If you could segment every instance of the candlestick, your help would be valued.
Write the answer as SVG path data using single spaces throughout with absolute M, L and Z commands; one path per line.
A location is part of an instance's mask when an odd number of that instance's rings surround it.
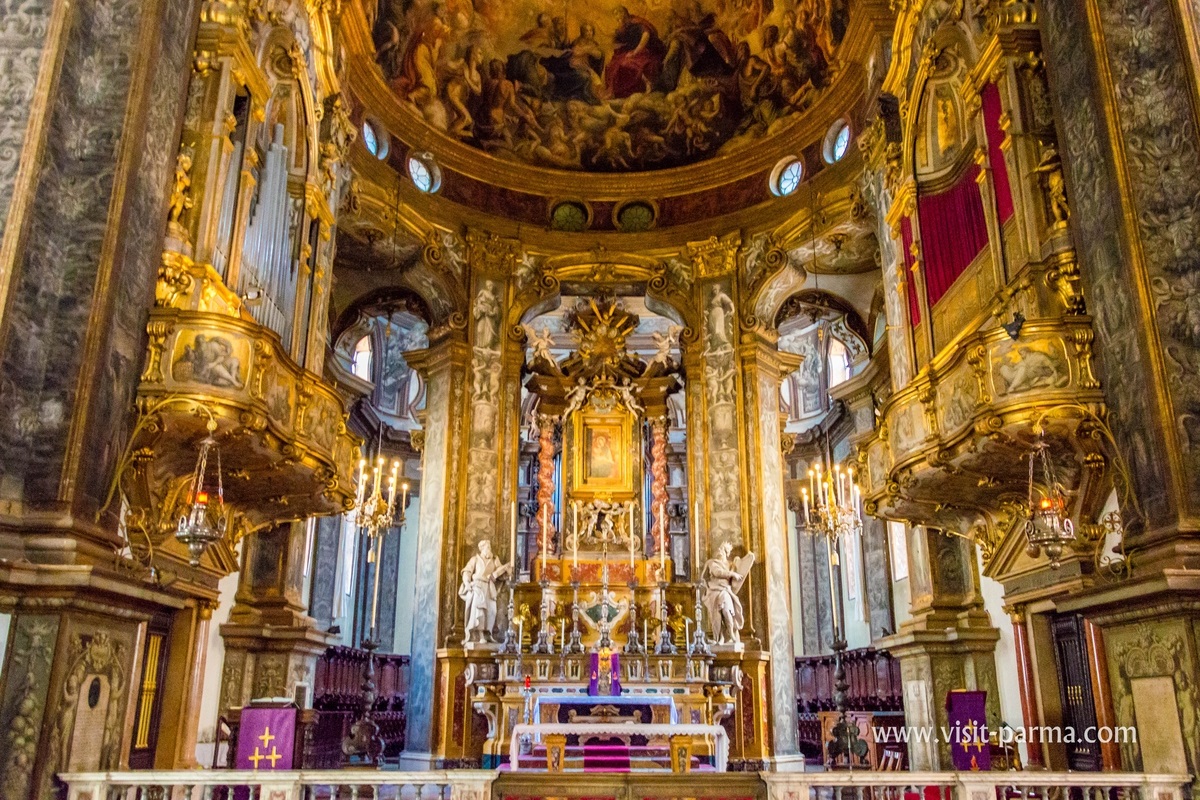
M 832 540 L 826 537 L 829 578 L 831 609 L 831 616 L 832 628 L 835 641 L 839 639 L 839 626 L 837 618 L 837 601 L 835 591 L 834 577 L 835 561 Z

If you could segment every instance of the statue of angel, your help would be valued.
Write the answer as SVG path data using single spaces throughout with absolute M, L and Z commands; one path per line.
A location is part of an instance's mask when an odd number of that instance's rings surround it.
M 584 378 L 578 378 L 575 386 L 566 395 L 567 406 L 563 414 L 564 422 L 570 414 L 575 410 L 582 407 L 590 390 L 590 388 Z
M 615 388 L 626 407 L 636 416 L 639 417 L 644 413 L 644 408 L 638 401 L 636 397 L 637 387 L 632 385 L 629 378 L 624 378 L 621 384 Z
M 655 364 L 660 364 L 666 369 L 670 367 L 672 359 L 672 351 L 678 344 L 678 336 L 682 330 L 681 326 L 671 325 L 665 335 L 657 331 L 651 334 L 656 346 L 656 352 L 647 365 L 645 370 L 647 374 Z
M 540 333 L 532 330 L 529 331 L 530 339 L 529 345 L 532 349 L 532 353 L 529 358 L 529 365 L 534 365 L 539 359 L 543 359 L 549 365 L 553 367 L 557 366 L 557 362 L 551 351 L 553 346 L 553 340 L 548 327 L 543 327 Z

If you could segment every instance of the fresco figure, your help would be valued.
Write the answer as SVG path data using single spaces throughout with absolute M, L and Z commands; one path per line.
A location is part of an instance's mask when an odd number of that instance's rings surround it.
M 614 36 L 615 50 L 606 71 L 605 78 L 609 96 L 616 99 L 627 98 L 636 93 L 648 91 L 653 88 L 659 76 L 666 53 L 666 47 L 653 24 L 645 18 L 631 14 L 625 6 L 618 6 L 614 12 L 619 23 Z

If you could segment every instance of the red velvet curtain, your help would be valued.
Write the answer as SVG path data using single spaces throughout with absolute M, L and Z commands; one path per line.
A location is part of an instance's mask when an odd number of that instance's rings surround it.
M 912 272 L 914 257 L 912 253 L 913 233 L 910 217 L 906 216 L 901 219 L 901 238 L 903 253 L 903 259 L 906 269 L 906 291 L 910 315 L 910 324 L 914 329 L 920 322 L 920 304 L 917 296 L 915 278 Z
M 984 88 L 982 94 L 982 104 L 988 148 L 989 165 L 992 171 L 994 188 L 1000 221 L 1004 224 L 1013 214 L 1013 200 L 1007 168 L 1001 148 L 1001 144 L 1004 138 L 1004 133 L 1000 125 L 1000 118 L 1002 114 L 1002 107 L 999 89 L 995 84 L 989 83 Z
M 973 164 L 953 187 L 940 193 L 918 197 L 917 210 L 921 228 L 921 248 L 924 259 L 925 282 L 928 301 L 931 307 L 937 303 L 953 283 L 988 244 L 987 226 L 977 179 L 979 167 Z

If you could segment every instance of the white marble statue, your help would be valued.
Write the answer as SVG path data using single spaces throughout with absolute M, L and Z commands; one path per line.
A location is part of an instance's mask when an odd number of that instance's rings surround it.
M 500 561 L 493 553 L 490 540 L 481 540 L 478 544 L 478 553 L 471 557 L 461 572 L 462 580 L 459 590 L 459 595 L 466 605 L 466 621 L 464 645 L 491 641 L 497 613 L 498 583 L 510 573 L 511 565 Z
M 742 605 L 737 595 L 756 557 L 752 552 L 738 559 L 731 558 L 732 546 L 729 542 L 724 542 L 719 547 L 715 556 L 706 562 L 702 575 L 705 590 L 704 602 L 714 641 L 719 645 L 739 644 L 740 633 L 745 621 Z
M 557 367 L 557 363 L 552 351 L 554 343 L 548 327 L 543 327 L 540 333 L 533 329 L 527 329 L 529 334 L 529 347 L 533 350 L 527 361 L 532 367 L 539 359 L 543 360 L 553 367 Z

